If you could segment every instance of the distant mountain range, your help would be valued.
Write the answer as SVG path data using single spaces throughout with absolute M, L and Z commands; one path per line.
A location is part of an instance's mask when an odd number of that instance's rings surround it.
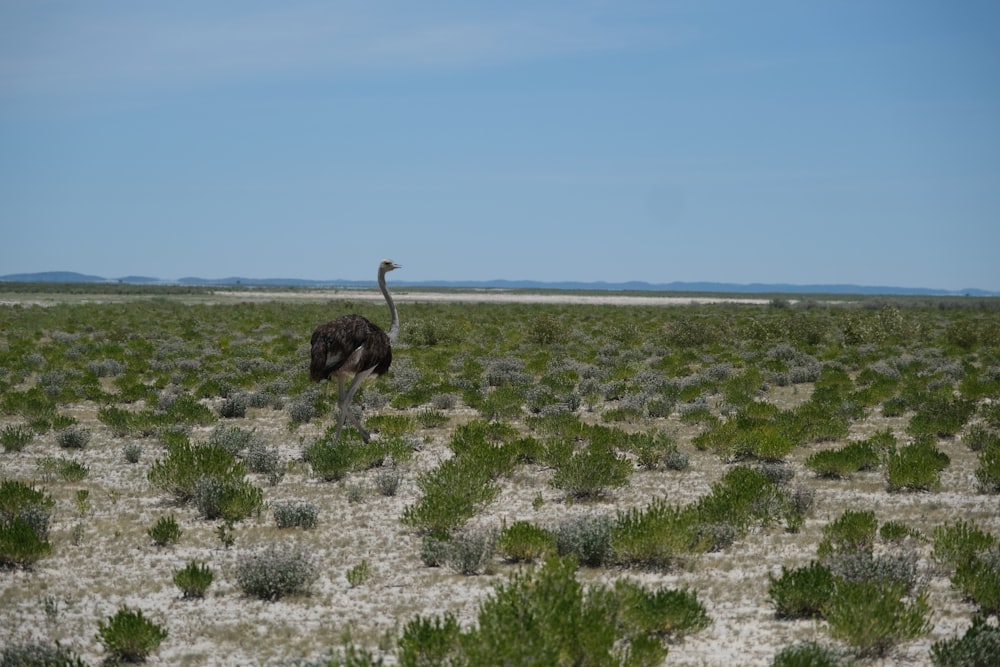
M 394 280 L 394 284 L 399 286 L 486 289 L 541 289 L 607 291 L 652 291 L 767 294 L 834 294 L 879 295 L 970 296 L 984 297 L 1000 296 L 1000 292 L 994 292 L 973 288 L 955 291 L 930 288 L 908 288 L 885 286 L 864 286 L 845 284 L 824 284 L 808 285 L 752 283 L 744 284 L 709 282 L 689 282 L 651 283 L 635 281 L 615 283 L 601 282 L 548 282 L 525 280 L 457 281 L 427 281 L 418 283 Z M 328 280 L 323 281 L 288 278 L 275 278 L 261 279 L 238 277 L 211 279 L 188 277 L 172 280 L 143 276 L 130 276 L 110 278 L 73 272 L 41 272 L 22 274 L 11 274 L 0 276 L 2 282 L 110 283 L 179 285 L 231 287 L 235 286 L 264 287 L 372 287 L 374 281 Z

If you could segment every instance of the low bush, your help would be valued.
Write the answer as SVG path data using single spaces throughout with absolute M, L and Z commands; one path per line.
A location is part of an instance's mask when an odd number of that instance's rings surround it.
M 0 429 L 0 444 L 6 452 L 15 452 L 22 451 L 26 446 L 32 442 L 35 436 L 34 432 L 26 426 L 18 424 L 12 424 Z
M 38 642 L 29 642 L 7 645 L 0 653 L 0 666 L 5 667 L 87 667 L 87 663 L 78 656 L 71 650 L 62 646 L 58 642 L 54 644 Z
M 363 584 L 371 577 L 371 570 L 367 560 L 362 560 L 360 563 L 352 567 L 347 571 L 346 576 L 348 582 L 351 587 L 354 588 Z
M 917 557 L 915 551 L 890 552 L 877 555 L 864 550 L 853 552 L 839 552 L 827 558 L 825 563 L 836 578 L 847 581 L 861 581 L 889 583 L 902 585 L 909 595 L 916 587 L 918 582 Z
M 393 467 L 379 471 L 375 477 L 375 485 L 381 495 L 388 497 L 395 496 L 403 477 L 403 472 Z
M 804 641 L 781 649 L 772 660 L 771 667 L 839 667 L 845 664 L 840 654 L 835 650 L 813 641 Z
M 295 528 L 312 529 L 317 523 L 318 510 L 315 504 L 305 501 L 290 501 L 274 504 L 272 509 L 277 528 Z
M 275 485 L 283 478 L 285 470 L 280 458 L 277 448 L 271 447 L 262 442 L 253 442 L 248 448 L 245 460 L 250 472 L 267 475 L 271 486 Z
M 89 430 L 84 429 L 77 427 L 72 427 L 59 431 L 56 436 L 56 439 L 59 446 L 68 449 L 81 449 L 85 447 L 90 440 L 91 434 Z
M 175 572 L 173 578 L 173 582 L 182 592 L 183 598 L 203 598 L 214 578 L 214 574 L 208 565 L 191 560 L 186 567 Z
M 903 640 L 916 638 L 926 635 L 930 629 L 931 610 L 924 592 L 908 599 L 906 587 L 902 584 L 870 581 L 849 581 L 838 579 L 825 613 L 830 633 L 834 638 L 843 641 L 853 649 L 859 657 L 881 657 Z
M 187 502 L 193 499 L 196 487 L 202 478 L 212 478 L 220 480 L 242 480 L 245 474 L 245 467 L 243 462 L 237 460 L 233 454 L 222 447 L 215 445 L 193 446 L 186 439 L 170 444 L 166 459 L 155 461 L 147 475 L 150 482 L 156 487 L 169 493 L 178 502 Z
M 608 563 L 612 556 L 612 519 L 604 515 L 583 515 L 562 521 L 554 531 L 556 550 L 560 556 L 573 556 L 582 566 L 599 567 Z
M 246 395 L 242 394 L 237 394 L 232 396 L 225 398 L 218 409 L 219 416 L 226 419 L 241 418 L 245 417 L 248 407 L 248 401 Z
M 976 410 L 976 402 L 967 398 L 953 396 L 949 394 L 934 394 L 919 405 L 915 414 L 911 418 L 907 429 L 913 436 L 950 437 L 958 433 Z
M 487 529 L 465 529 L 452 535 L 448 541 L 444 543 L 443 564 L 458 573 L 464 575 L 475 575 L 489 570 L 495 552 L 497 536 L 494 531 Z
M 37 561 L 51 552 L 51 546 L 47 540 L 40 537 L 33 527 L 25 520 L 19 518 L 0 524 L 0 567 L 16 567 L 29 568 Z
M 571 497 L 579 499 L 600 497 L 610 489 L 626 486 L 633 466 L 626 458 L 617 454 L 607 445 L 591 443 L 581 451 L 575 452 L 572 456 L 556 465 L 556 469 L 551 481 L 552 486 L 565 492 Z
M 131 464 L 135 464 L 139 462 L 143 450 L 142 446 L 137 443 L 129 443 L 123 446 L 122 451 L 123 456 L 126 461 Z
M 493 594 L 481 604 L 476 626 L 459 636 L 460 664 L 483 665 L 489 664 L 530 665 L 600 665 L 621 664 L 627 654 L 632 665 L 659 665 L 667 653 L 659 640 L 641 632 L 630 634 L 630 628 L 619 620 L 620 604 L 612 592 L 599 588 L 584 589 L 575 579 L 575 564 L 570 560 L 551 559 L 539 569 L 513 575 L 508 583 L 498 586 Z
M 932 534 L 932 558 L 936 561 L 954 569 L 976 558 L 981 554 L 991 549 L 996 545 L 997 541 L 995 536 L 983 530 L 974 522 L 967 522 L 962 519 L 956 522 L 936 527 Z
M 234 456 L 256 444 L 263 444 L 263 439 L 253 430 L 249 430 L 236 426 L 228 426 L 220 424 L 213 429 L 205 442 L 205 446 L 215 446 L 225 450 Z
M 401 667 L 435 667 L 439 665 L 459 664 L 456 659 L 459 652 L 459 644 L 461 629 L 455 617 L 449 613 L 440 616 L 427 618 L 417 615 L 404 626 L 403 631 L 397 643 L 397 658 Z
M 140 610 L 135 610 L 123 605 L 116 614 L 99 623 L 98 637 L 112 661 L 135 662 L 144 662 L 150 653 L 157 649 L 162 641 L 168 636 L 168 632 L 159 625 L 145 617 Z
M 662 589 L 651 591 L 636 583 L 626 580 L 619 580 L 614 587 L 615 595 L 620 606 L 619 613 L 623 624 L 630 629 L 629 635 L 650 635 L 673 641 L 705 628 L 711 622 L 705 608 L 698 600 L 696 592 L 687 590 Z
M 903 447 L 888 456 L 885 470 L 888 491 L 908 490 L 913 491 L 932 491 L 940 488 L 940 473 L 950 462 L 949 457 L 938 449 L 930 437 L 921 437 L 909 445 Z
M 51 496 L 22 482 L 11 480 L 3 480 L 0 484 L 0 567 L 29 567 L 52 551 L 48 541 L 49 523 L 55 503 Z
M 404 509 L 402 522 L 424 533 L 434 534 L 439 537 L 446 537 L 451 531 L 464 523 L 500 493 L 500 487 L 494 480 L 493 469 L 481 459 L 468 456 L 457 455 L 445 461 L 435 469 L 421 475 L 416 482 L 423 494 L 419 500 Z
M 1000 550 L 994 547 L 988 551 L 980 553 L 959 564 L 952 578 L 953 585 L 963 593 L 964 597 L 978 605 L 982 614 L 1000 614 Z
M 211 520 L 221 518 L 228 522 L 240 521 L 254 515 L 259 515 L 263 507 L 263 490 L 246 480 L 227 477 L 204 476 L 195 485 L 193 500 L 201 515 L 206 519 Z
M 874 512 L 848 510 L 831 523 L 823 527 L 823 538 L 817 548 L 817 554 L 821 560 L 842 553 L 853 554 L 859 552 L 871 552 L 873 548 L 878 526 Z
M 978 466 L 975 473 L 979 488 L 984 492 L 993 494 L 1000 493 L 1000 439 L 990 443 L 978 452 Z
M 997 658 L 1000 654 L 1000 628 L 991 624 L 986 616 L 976 614 L 971 625 L 961 637 L 936 641 L 931 647 L 931 658 L 935 667 L 992 667 L 996 665 Z
M 266 600 L 275 600 L 291 595 L 307 593 L 312 583 L 318 575 L 318 569 L 310 553 L 300 547 L 272 545 L 238 558 L 235 570 L 237 584 L 244 594 Z
M 919 531 L 908 526 L 904 522 L 890 520 L 885 522 L 879 529 L 879 537 L 884 541 L 892 543 L 899 543 L 904 541 L 909 538 L 919 540 L 923 539 Z
M 967 433 L 963 436 L 963 441 L 972 451 L 979 452 L 988 447 L 995 446 L 1000 446 L 1000 433 L 993 429 L 982 424 L 975 424 L 968 429 Z
M 497 539 L 497 551 L 507 559 L 513 562 L 532 562 L 539 559 L 544 559 L 556 552 L 556 538 L 551 532 L 526 521 L 518 521 L 505 527 L 501 530 Z
M 643 509 L 635 508 L 619 512 L 611 529 L 611 544 L 613 559 L 622 565 L 633 566 L 668 568 L 689 562 L 691 558 L 710 549 L 712 544 L 700 533 L 701 523 L 696 512 L 670 504 L 660 499 L 656 499 Z
M 175 543 L 179 540 L 182 532 L 173 515 L 169 515 L 160 518 L 147 532 L 157 546 L 164 546 Z
M 851 443 L 839 449 L 819 451 L 807 458 L 805 465 L 820 477 L 845 478 L 856 472 L 874 469 L 879 465 L 879 453 L 869 440 Z
M 783 566 L 780 578 L 770 575 L 769 597 L 774 605 L 777 617 L 792 619 L 821 617 L 834 591 L 834 577 L 829 567 L 813 560 L 809 565 L 789 570 Z

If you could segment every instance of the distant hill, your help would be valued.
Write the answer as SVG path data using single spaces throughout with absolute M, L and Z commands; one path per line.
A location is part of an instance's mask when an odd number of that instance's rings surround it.
M 11 274 L 0 277 L 0 281 L 15 282 L 47 282 L 80 283 L 109 282 L 105 278 L 97 276 L 87 275 L 74 272 L 56 272 L 25 273 L 27 274 Z
M 708 282 L 675 282 L 654 284 L 636 281 L 615 283 L 601 282 L 548 282 L 525 280 L 498 280 L 485 281 L 427 281 L 418 283 L 394 280 L 396 286 L 410 286 L 485 289 L 542 289 L 608 291 L 662 291 L 720 293 L 777 294 L 913 295 L 922 296 L 972 296 L 981 297 L 1000 296 L 1000 292 L 993 292 L 975 288 L 953 291 L 930 288 L 907 288 L 887 286 L 866 286 L 846 284 L 820 284 L 808 285 L 751 283 L 747 284 Z M 41 272 L 0 276 L 0 282 L 114 283 L 207 286 L 230 287 L 234 286 L 265 287 L 373 287 L 375 281 L 328 280 L 324 281 L 287 278 L 270 278 L 260 279 L 241 277 L 214 279 L 188 277 L 172 280 L 143 276 L 128 276 L 117 278 L 109 278 L 72 272 Z

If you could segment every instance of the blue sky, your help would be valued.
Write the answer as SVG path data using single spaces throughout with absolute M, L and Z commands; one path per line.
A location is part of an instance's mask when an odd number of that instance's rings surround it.
M 509 1 L 203 2 L 0 0 L 0 274 L 65 269 L 108 276 L 370 278 L 382 256 L 405 265 L 396 277 L 407 280 L 686 281 L 825 283 L 1000 290 L 1000 4 L 995 2 L 859 1 Z

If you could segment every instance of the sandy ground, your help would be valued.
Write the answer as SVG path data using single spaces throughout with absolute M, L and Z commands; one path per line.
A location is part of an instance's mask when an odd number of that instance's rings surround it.
M 51 525 L 52 554 L 31 570 L 0 571 L 0 645 L 27 640 L 59 640 L 96 665 L 104 656 L 96 626 L 124 604 L 139 608 L 171 633 L 149 660 L 150 665 L 251 665 L 319 658 L 348 639 L 374 650 L 391 649 L 404 624 L 415 616 L 454 612 L 465 626 L 474 623 L 479 603 L 516 567 L 496 561 L 493 573 L 467 577 L 421 564 L 419 537 L 398 521 L 404 508 L 418 499 L 417 477 L 446 459 L 451 428 L 421 430 L 425 446 L 402 469 L 405 476 L 396 496 L 386 497 L 375 492 L 375 471 L 352 475 L 344 483 L 327 483 L 311 476 L 300 452 L 330 424 L 328 419 L 289 432 L 285 413 L 261 409 L 226 424 L 256 430 L 289 464 L 288 474 L 275 487 L 255 476 L 269 503 L 291 499 L 312 501 L 319 509 L 319 524 L 314 530 L 278 530 L 270 512 L 236 526 L 234 547 L 225 549 L 216 535 L 217 523 L 200 520 L 192 507 L 177 507 L 147 482 L 148 467 L 164 452 L 151 441 L 140 441 L 145 450 L 138 465 L 126 463 L 120 450 L 130 439 L 116 438 L 96 419 L 97 405 L 80 403 L 67 410 L 94 436 L 82 452 L 62 450 L 49 432 L 20 453 L 0 453 L 2 477 L 36 481 L 58 501 Z M 952 461 L 936 494 L 887 493 L 880 473 L 864 473 L 847 482 L 815 479 L 802 464 L 813 450 L 843 445 L 834 442 L 795 450 L 790 462 L 797 483 L 816 490 L 815 509 L 800 534 L 787 534 L 779 527 L 757 531 L 721 553 L 705 555 L 690 569 L 672 571 L 580 570 L 580 579 L 596 584 L 628 576 L 650 586 L 694 588 L 713 621 L 708 628 L 672 646 L 665 664 L 689 667 L 769 664 L 779 648 L 807 638 L 831 643 L 822 622 L 776 620 L 767 594 L 768 576 L 812 560 L 823 526 L 848 509 L 874 509 L 880 521 L 899 519 L 929 535 L 935 526 L 962 518 L 1000 535 L 998 498 L 975 493 L 975 456 L 957 439 L 940 443 Z M 595 503 L 570 503 L 548 483 L 551 472 L 526 466 L 504 483 L 502 496 L 473 522 L 490 528 L 522 519 L 550 526 L 575 513 L 610 513 L 630 507 L 643 507 L 655 496 L 686 504 L 707 493 L 726 468 L 717 458 L 690 446 L 696 431 L 673 416 L 642 425 L 673 432 L 692 464 L 687 472 L 634 472 L 630 485 Z M 304 544 L 314 555 L 321 571 L 310 595 L 268 603 L 242 596 L 232 569 L 240 557 L 277 541 Z M 929 665 L 929 646 L 936 640 L 960 634 L 968 626 L 974 607 L 962 601 L 929 559 L 930 545 L 920 545 L 920 569 L 929 586 L 934 626 L 930 636 L 903 644 L 887 658 L 863 665 Z M 208 563 L 217 576 L 204 600 L 182 600 L 171 575 L 193 559 Z M 40 480 L 37 461 L 44 456 L 71 458 L 89 466 L 89 475 L 79 483 Z M 158 548 L 145 533 L 159 517 L 174 513 L 184 532 L 178 545 Z M 850 438 L 861 438 L 885 426 L 902 432 L 906 421 L 875 416 L 855 426 Z M 809 387 L 775 388 L 771 398 L 780 404 L 805 400 Z M 352 588 L 345 574 L 364 560 L 373 572 L 367 582 Z M 614 303 L 675 303 L 674 297 L 616 297 Z M 431 300 L 452 295 L 400 294 L 397 300 Z M 81 509 L 76 502 L 78 490 L 89 490 L 89 506 Z M 450 413 L 454 423 L 472 416 L 460 407 Z M 350 501 L 351 487 L 363 488 L 361 501 Z M 211 428 L 195 430 L 192 440 L 206 439 Z M 490 293 L 474 296 L 502 301 L 505 295 Z M 343 290 L 329 298 L 347 298 Z

